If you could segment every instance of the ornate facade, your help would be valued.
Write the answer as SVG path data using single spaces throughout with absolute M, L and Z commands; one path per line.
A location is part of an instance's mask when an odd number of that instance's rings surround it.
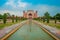
M 37 11 L 29 10 L 27 11 L 23 11 L 23 17 L 26 18 L 37 18 Z

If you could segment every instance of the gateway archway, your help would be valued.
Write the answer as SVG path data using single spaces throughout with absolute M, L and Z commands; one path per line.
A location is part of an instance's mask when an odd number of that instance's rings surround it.
M 29 19 L 32 19 L 32 14 L 31 13 L 27 14 L 29 15 Z
M 23 17 L 26 18 L 37 18 L 37 11 L 29 10 L 27 11 L 23 11 Z

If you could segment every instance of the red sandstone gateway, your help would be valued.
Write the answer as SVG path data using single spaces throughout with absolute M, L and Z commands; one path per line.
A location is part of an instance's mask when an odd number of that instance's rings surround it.
M 37 18 L 37 11 L 29 10 L 27 11 L 23 11 L 23 17 L 26 18 Z

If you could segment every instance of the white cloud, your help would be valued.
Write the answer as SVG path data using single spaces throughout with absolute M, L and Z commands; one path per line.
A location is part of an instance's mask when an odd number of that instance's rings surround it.
M 35 10 L 38 10 L 38 14 L 41 16 L 43 16 L 46 11 L 47 13 L 47 10 L 50 14 L 52 16 L 59 12 L 60 12 L 59 9 L 60 11 L 60 7 L 56 6 L 44 5 L 37 5 L 35 8 Z
M 3 16 L 3 14 L 8 12 L 9 13 L 11 14 L 9 15 L 16 15 L 14 16 L 18 15 L 16 16 L 22 16 L 23 15 L 22 12 L 18 11 L 14 11 L 10 10 L 12 11 L 8 10 L 0 10 L 0 14 L 2 14 Z
M 16 6 L 14 2 L 14 0 L 9 0 L 4 4 L 7 6 L 11 6 L 15 8 L 16 8 Z
M 15 3 L 15 0 L 9 0 L 4 4 L 7 6 L 12 6 L 14 8 L 19 8 L 17 7 L 21 8 L 25 8 L 28 4 L 28 3 L 20 1 L 22 0 L 17 0 Z
M 28 4 L 29 3 L 21 2 L 21 0 L 17 0 L 17 2 L 14 1 L 16 0 L 8 0 L 3 7 L 4 8 L 0 10 L 0 14 L 5 14 L 3 13 L 9 12 L 12 16 L 12 14 L 20 16 L 24 15 L 23 14 L 23 9 L 25 9 L 25 8 Z
M 23 10 L 29 10 L 29 9 L 33 10 L 37 10 L 38 11 L 38 15 L 43 16 L 46 11 L 48 11 L 51 15 L 55 15 L 56 13 L 60 12 L 60 7 L 56 6 L 47 5 L 43 4 L 45 5 L 41 4 L 35 5 L 30 3 L 22 2 L 21 0 L 17 0 L 15 3 L 15 0 L 8 0 L 5 4 L 3 8 L 5 7 L 8 9 L 7 10 L 6 12 L 6 8 L 4 11 L 4 8 L 2 12 L 2 10 L 0 10 L 0 13 L 8 12 L 7 11 L 11 14 L 18 15 L 18 16 L 22 16 L 23 14 Z M 10 11 L 9 8 L 9 6 L 11 6 Z M 6 7 L 7 6 L 8 6 L 8 8 Z
M 29 4 L 23 2 L 19 2 L 18 0 L 18 5 L 16 6 L 24 8 Z

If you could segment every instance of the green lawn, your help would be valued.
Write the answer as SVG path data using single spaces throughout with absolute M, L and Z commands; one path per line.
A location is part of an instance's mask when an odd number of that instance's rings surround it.
M 3 24 L 4 23 L 0 24 L 0 29 L 2 29 L 2 28 L 10 26 L 14 24 L 18 23 L 20 22 L 13 22 L 15 23 L 10 22 L 9 23 Z
M 56 28 L 60 29 L 60 23 L 56 23 L 56 25 L 54 22 L 50 22 L 50 23 L 39 21 L 42 23 L 46 25 L 48 25 L 52 27 L 56 27 Z M 52 20 L 51 19 L 51 21 L 52 21 Z
M 52 22 L 48 23 L 45 22 L 44 24 L 48 25 L 52 27 L 56 27 L 56 28 L 60 29 L 60 24 L 56 24 Z

